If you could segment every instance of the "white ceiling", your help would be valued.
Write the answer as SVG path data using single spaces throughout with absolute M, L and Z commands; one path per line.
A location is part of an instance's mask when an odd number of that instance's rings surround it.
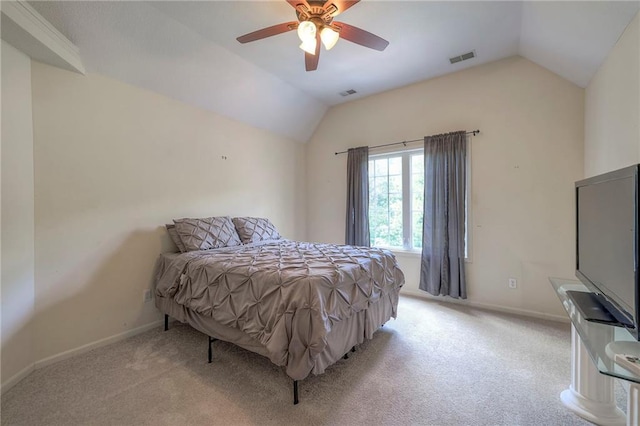
M 330 106 L 514 55 L 522 55 L 584 88 L 640 7 L 640 2 L 584 2 L 386 1 L 364 0 L 336 18 L 379 35 L 391 43 L 386 50 L 379 52 L 342 40 L 330 51 L 322 51 L 317 71 L 306 73 L 297 35 L 291 32 L 242 45 L 235 38 L 251 31 L 295 19 L 295 10 L 283 0 L 271 1 L 62 2 L 28 2 L 78 47 L 86 69 L 155 91 L 298 141 L 307 141 Z M 447 58 L 475 50 L 478 57 L 452 66 Z M 338 92 L 355 88 L 357 95 L 342 98 Z

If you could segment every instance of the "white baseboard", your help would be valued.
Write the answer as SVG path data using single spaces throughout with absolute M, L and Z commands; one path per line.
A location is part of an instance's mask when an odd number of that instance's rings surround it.
M 161 325 L 163 321 L 159 320 L 121 333 L 86 344 L 74 349 L 69 350 L 56 355 L 51 356 L 35 362 L 35 368 L 38 369 L 86 352 L 109 344 L 114 343 L 144 332 Z
M 467 299 L 457 299 L 449 297 L 438 297 L 427 294 L 429 293 L 403 289 L 400 294 L 432 301 L 439 302 L 450 303 L 483 309 L 507 313 L 530 317 L 567 323 L 571 321 L 567 316 L 563 316 L 521 309 L 513 308 L 471 301 Z
M 145 332 L 162 324 L 164 320 L 160 320 L 105 338 L 81 346 L 40 360 L 28 366 L 4 382 L 0 386 L 2 395 L 3 394 L 35 370 L 103 346 L 120 341 L 138 334 Z M 401 290 L 401 295 L 419 298 L 432 301 L 450 303 L 495 311 L 525 316 L 568 323 L 570 321 L 568 317 L 555 315 L 527 310 L 511 308 L 466 300 L 457 299 L 446 297 L 435 297 L 422 292 L 407 290 Z
M 0 387 L 1 389 L 0 394 L 3 394 L 14 386 L 30 374 L 35 370 L 34 364 L 30 364 L 19 372 L 1 384 Z
M 141 333 L 145 332 L 162 324 L 164 320 L 159 320 L 115 335 L 92 342 L 81 346 L 40 360 L 28 366 L 5 382 L 0 385 L 2 394 L 3 394 L 35 370 L 92 350 L 101 347 L 117 342 Z

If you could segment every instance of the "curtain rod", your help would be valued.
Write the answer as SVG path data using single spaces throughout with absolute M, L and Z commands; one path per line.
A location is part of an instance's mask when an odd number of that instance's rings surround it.
M 417 142 L 420 141 L 424 141 L 424 138 L 420 139 L 418 139 L 407 141 L 398 142 L 379 145 L 368 147 L 371 149 L 389 146 L 397 145 L 402 144 L 406 146 L 407 143 Z M 480 130 L 476 130 L 472 131 L 466 132 L 467 135 L 471 134 L 474 136 L 479 133 L 480 133 Z M 347 153 L 348 151 L 349 150 L 345 150 L 347 151 L 335 152 L 335 155 Z

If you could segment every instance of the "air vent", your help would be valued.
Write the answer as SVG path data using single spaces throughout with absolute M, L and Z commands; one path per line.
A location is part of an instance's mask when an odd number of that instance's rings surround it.
M 453 64 L 476 57 L 475 50 L 455 57 L 449 58 L 451 64 Z
M 339 93 L 340 95 L 344 97 L 347 96 L 352 95 L 358 92 L 354 91 L 356 90 L 350 89 Z

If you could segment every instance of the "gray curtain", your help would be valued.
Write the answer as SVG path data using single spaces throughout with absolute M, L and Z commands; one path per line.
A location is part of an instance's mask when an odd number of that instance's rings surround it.
M 443 135 L 425 137 L 424 154 L 424 192 L 423 247 L 419 288 L 435 295 L 446 295 L 466 299 L 466 288 L 464 264 L 465 248 L 466 154 L 466 131 L 460 131 Z
M 348 245 L 365 246 L 370 246 L 369 222 L 368 213 L 369 203 L 368 168 L 368 147 L 363 147 L 353 148 L 348 150 L 347 164 L 347 197 L 346 226 L 345 243 Z

